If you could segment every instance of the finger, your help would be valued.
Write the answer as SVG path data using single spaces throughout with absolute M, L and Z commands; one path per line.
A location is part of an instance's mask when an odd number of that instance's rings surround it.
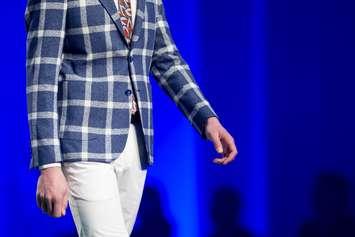
M 212 136 L 212 141 L 217 152 L 219 153 L 223 153 L 223 149 L 222 144 L 219 137 L 219 133 L 217 132 L 218 133 L 214 133 Z
M 217 164 L 222 164 L 225 159 L 227 158 L 225 157 L 221 158 L 216 158 L 212 161 Z
M 45 199 L 43 194 L 39 193 L 38 193 L 36 197 L 36 202 L 39 209 L 42 209 L 40 210 L 44 213 L 46 212 Z
M 39 195 L 39 208 L 44 212 L 46 212 L 45 199 L 44 195 Z
M 217 158 L 216 158 L 212 161 L 217 164 L 222 164 L 227 157 L 226 157 L 225 153 L 225 149 L 223 145 L 223 144 L 222 142 L 223 151 L 222 149 L 221 157 Z
M 234 152 L 227 152 L 225 156 L 221 158 L 216 158 L 212 161 L 217 164 L 224 165 L 228 164 L 230 162 L 236 158 L 233 158 L 237 155 L 237 151 L 232 151 Z
M 62 200 L 54 200 L 53 207 L 53 216 L 56 217 L 60 217 L 62 213 Z
M 223 157 L 227 158 L 228 155 L 230 150 L 229 149 L 228 145 L 223 138 L 223 141 L 221 138 L 221 141 L 223 149 Z
M 68 196 L 67 192 L 64 196 L 62 204 L 62 215 L 64 216 L 65 215 L 68 203 Z
M 46 199 L 44 196 L 41 200 L 42 206 L 42 210 L 47 213 L 48 213 L 47 208 L 47 204 Z
M 50 197 L 45 197 L 44 201 L 45 203 L 46 208 L 46 212 L 50 215 L 52 215 L 53 209 L 53 205 L 52 201 Z
M 36 193 L 36 203 L 38 208 L 41 208 L 41 194 L 40 193 Z
M 222 157 L 220 158 L 216 158 L 215 157 L 214 162 L 221 165 L 226 164 L 227 158 L 228 160 L 229 153 L 228 146 L 226 145 L 224 141 L 222 141 L 223 153 Z
M 234 160 L 236 155 L 238 154 L 236 153 L 238 152 L 234 151 L 230 153 L 230 159 L 229 157 L 227 162 L 228 163 Z
M 227 164 L 233 160 L 234 160 L 235 157 L 237 153 L 237 150 L 234 142 L 232 137 L 227 137 L 223 138 L 223 144 L 225 144 L 226 148 L 226 158 L 223 162 L 223 164 Z
M 45 213 L 50 214 L 49 209 L 50 204 L 49 204 L 46 196 L 45 196 L 42 201 L 43 208 L 44 212 L 47 212 Z

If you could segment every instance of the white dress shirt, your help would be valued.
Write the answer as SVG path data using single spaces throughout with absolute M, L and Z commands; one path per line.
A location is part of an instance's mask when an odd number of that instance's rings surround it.
M 137 0 L 129 0 L 131 1 L 131 5 L 132 21 L 132 25 L 134 26 L 135 19 L 136 13 L 136 6 Z M 61 167 L 61 163 L 59 162 L 55 163 L 46 164 L 38 167 L 40 168 L 38 169 L 43 169 L 51 167 L 56 167 L 54 166 Z M 113 0 L 117 9 L 117 12 L 119 8 L 118 5 L 118 0 Z

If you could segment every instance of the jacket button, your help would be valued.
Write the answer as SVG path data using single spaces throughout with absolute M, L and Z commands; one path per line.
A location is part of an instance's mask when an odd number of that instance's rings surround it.
M 129 89 L 128 88 L 125 92 L 125 93 L 127 96 L 131 95 L 132 91 Z

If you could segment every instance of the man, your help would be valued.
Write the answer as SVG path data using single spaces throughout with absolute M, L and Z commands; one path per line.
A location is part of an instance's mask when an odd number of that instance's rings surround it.
M 39 168 L 41 172 L 38 181 L 36 194 L 38 206 L 45 212 L 54 217 L 65 215 L 68 199 L 79 236 L 127 236 L 131 233 L 141 199 L 147 167 L 153 164 L 153 140 L 151 88 L 148 74 L 152 72 L 159 85 L 174 101 L 202 138 L 211 140 L 222 157 L 213 160 L 218 164 L 227 164 L 234 159 L 237 153 L 233 138 L 220 123 L 217 115 L 203 95 L 195 81 L 189 67 L 181 56 L 171 36 L 162 0 L 28 0 L 25 15 L 27 35 L 27 101 L 32 153 L 30 168 Z

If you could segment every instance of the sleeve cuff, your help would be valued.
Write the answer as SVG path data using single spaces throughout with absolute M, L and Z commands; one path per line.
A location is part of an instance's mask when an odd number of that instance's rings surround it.
M 40 170 L 51 167 L 61 167 L 61 163 L 49 163 L 51 164 L 47 164 L 40 166 L 39 167 Z
M 201 107 L 197 113 L 195 115 L 192 120 L 192 124 L 193 126 L 198 132 L 203 139 L 207 139 L 205 132 L 205 130 L 208 118 L 213 117 L 217 117 L 215 118 L 219 119 L 219 117 L 213 109 L 208 105 L 204 105 L 206 106 Z

